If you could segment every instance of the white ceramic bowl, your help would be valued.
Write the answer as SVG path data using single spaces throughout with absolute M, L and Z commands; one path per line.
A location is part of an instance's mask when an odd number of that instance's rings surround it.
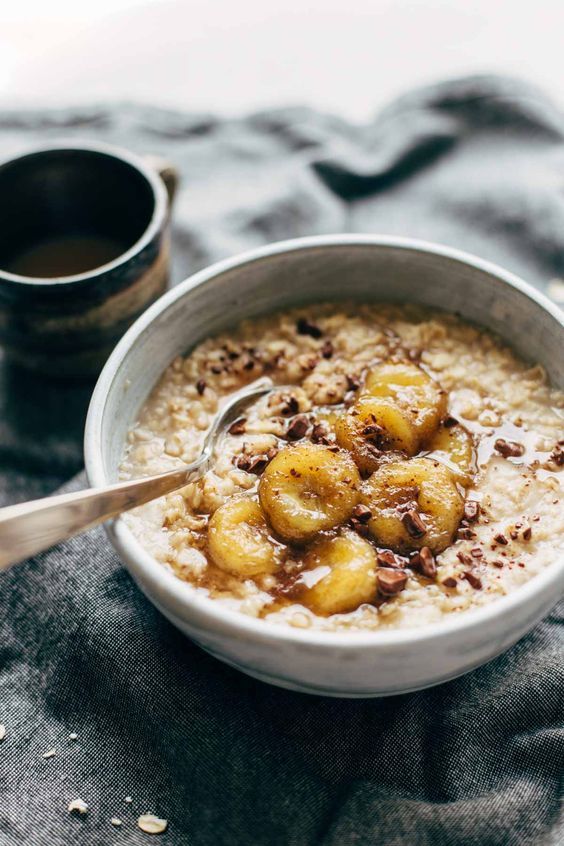
M 499 333 L 522 355 L 545 366 L 554 384 L 564 388 L 563 338 L 564 324 L 562 312 L 539 293 L 508 272 L 461 252 L 422 242 L 383 236 L 338 235 L 313 237 L 271 245 L 219 263 L 196 274 L 163 296 L 127 332 L 107 362 L 93 395 L 86 426 L 85 443 L 86 466 L 91 485 L 100 486 L 115 480 L 127 433 L 147 395 L 170 361 L 208 336 L 236 323 L 242 318 L 309 301 L 341 299 L 411 301 L 456 312 Z M 482 608 L 457 615 L 445 621 L 412 630 L 357 633 L 328 633 L 275 625 L 228 610 L 212 600 L 195 594 L 190 585 L 176 578 L 145 551 L 121 519 L 108 526 L 109 537 L 139 587 L 172 623 L 217 657 L 251 675 L 280 686 L 324 695 L 365 697 L 396 694 L 440 683 L 473 669 L 510 647 L 546 614 L 564 588 L 564 561 L 558 560 L 513 593 Z

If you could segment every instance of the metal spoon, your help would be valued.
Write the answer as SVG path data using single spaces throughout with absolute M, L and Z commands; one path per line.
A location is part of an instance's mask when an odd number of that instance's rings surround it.
M 281 390 L 280 386 L 274 386 L 270 379 L 262 378 L 233 395 L 216 416 L 205 438 L 202 452 L 194 462 L 161 474 L 77 492 L 50 497 L 6 507 L 0 510 L 0 570 L 4 570 L 21 561 L 62 541 L 133 508 L 176 490 L 201 477 L 208 470 L 218 437 L 249 403 L 274 389 Z

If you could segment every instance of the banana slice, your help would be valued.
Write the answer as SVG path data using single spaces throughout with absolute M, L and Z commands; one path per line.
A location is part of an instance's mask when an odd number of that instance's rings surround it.
M 379 545 L 399 552 L 403 552 L 427 546 L 436 554 L 446 548 L 452 540 L 463 514 L 464 503 L 453 476 L 447 468 L 438 462 L 423 457 L 389 464 L 375 473 L 365 483 L 362 490 L 362 501 L 373 513 L 368 525 L 371 533 Z
M 435 432 L 441 420 L 446 414 L 447 395 L 440 385 L 419 367 L 411 362 L 387 363 L 374 368 L 367 374 L 363 394 L 366 395 L 390 398 L 409 414 L 421 444 L 427 441 Z
M 246 496 L 232 498 L 219 507 L 213 515 L 208 526 L 208 543 L 209 551 L 214 563 L 221 569 L 233 575 L 245 578 L 276 571 L 285 558 L 285 547 L 271 537 L 269 528 L 259 503 L 253 498 Z
M 349 451 L 362 473 L 366 475 L 374 472 L 381 463 L 383 451 L 398 451 L 410 456 L 417 452 L 419 443 L 415 427 L 408 413 L 398 406 L 396 402 L 387 398 L 365 396 L 357 401 L 347 412 L 339 417 L 335 424 L 336 439 L 340 446 Z
M 376 557 L 374 549 L 368 542 L 352 532 L 347 531 L 336 537 L 322 539 L 314 544 L 308 551 L 304 560 L 309 572 L 304 572 L 304 582 L 308 575 L 317 575 L 316 570 L 322 575 L 314 585 L 305 589 L 300 595 L 300 601 L 315 613 L 324 616 L 353 611 L 361 604 L 373 601 L 377 592 L 376 567 Z
M 347 520 L 359 498 L 360 477 L 352 458 L 343 452 L 334 452 L 326 446 L 307 443 L 302 443 L 281 450 L 266 468 L 259 482 L 259 494 L 260 502 L 274 531 L 287 541 L 302 542 L 311 539 L 320 531 L 332 528 Z
M 471 484 L 473 474 L 475 470 L 475 458 L 474 441 L 471 433 L 458 423 L 452 426 L 441 425 L 428 443 L 428 449 L 432 453 L 430 457 L 447 463 L 448 467 L 458 480 L 465 486 Z

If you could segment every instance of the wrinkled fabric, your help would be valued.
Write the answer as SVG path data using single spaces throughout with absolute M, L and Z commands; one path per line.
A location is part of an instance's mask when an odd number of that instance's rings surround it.
M 464 677 L 427 691 L 380 700 L 334 700 L 283 691 L 253 680 L 209 657 L 173 628 L 140 593 L 120 563 L 100 528 L 43 554 L 0 577 L 0 721 L 7 729 L 0 747 L 0 846 L 52 846 L 148 843 L 148 836 L 136 827 L 137 816 L 148 811 L 168 819 L 168 831 L 157 841 L 170 846 L 506 846 L 564 843 L 564 821 L 561 810 L 564 751 L 563 604 L 507 653 Z M 410 93 L 385 108 L 368 126 L 353 126 L 335 117 L 300 108 L 269 111 L 234 121 L 139 107 L 0 114 L 0 155 L 7 156 L 29 143 L 59 138 L 104 140 L 139 152 L 163 154 L 177 165 L 182 177 L 173 222 L 173 283 L 218 258 L 287 237 L 343 231 L 401 234 L 454 245 L 506 266 L 542 289 L 564 273 L 564 117 L 540 92 L 515 80 L 488 77 L 457 80 Z M 3 360 L 0 364 L 0 491 L 2 504 L 49 493 L 80 470 L 82 427 L 91 384 L 57 384 L 11 369 Z M 90 807 L 85 816 L 67 814 L 67 804 L 80 796 Z M 67 488 L 85 485 L 82 473 Z

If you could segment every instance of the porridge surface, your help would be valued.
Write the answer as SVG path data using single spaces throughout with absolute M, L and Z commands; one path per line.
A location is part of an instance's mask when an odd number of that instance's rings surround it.
M 120 472 L 123 479 L 162 472 L 196 458 L 214 414 L 229 395 L 264 374 L 292 390 L 279 390 L 254 404 L 219 440 L 212 468 L 200 481 L 124 516 L 136 536 L 161 564 L 215 600 L 250 615 L 303 628 L 348 629 L 396 628 L 422 625 L 489 602 L 517 588 L 553 561 L 564 549 L 564 516 L 561 475 L 564 458 L 564 394 L 549 387 L 542 367 L 526 365 L 493 336 L 454 317 L 407 306 L 323 304 L 245 322 L 236 329 L 201 343 L 193 352 L 172 362 L 151 394 L 131 432 Z M 296 538 L 277 512 L 285 493 L 283 465 L 289 454 L 297 463 L 290 470 L 294 481 L 314 468 L 318 482 L 324 461 L 336 480 L 336 524 Z M 386 429 L 390 399 L 365 399 L 372 378 L 381 397 L 380 375 L 386 368 L 422 376 L 441 410 L 440 441 L 425 427 L 424 412 L 402 406 L 400 425 L 410 422 L 394 439 Z M 240 531 L 243 524 L 253 550 L 256 573 L 245 563 L 239 573 L 226 529 Z M 439 498 L 456 524 L 445 545 L 452 522 L 439 535 L 444 514 L 426 497 L 428 471 L 441 489 Z M 374 509 L 389 490 L 394 511 Z M 352 607 L 333 600 L 346 589 Z M 363 453 L 346 451 L 361 436 Z M 309 470 L 297 458 L 313 455 Z M 304 481 L 300 495 L 313 497 Z M 419 431 L 417 446 L 408 437 Z M 371 416 L 358 425 L 367 408 Z M 353 434 L 343 430 L 343 418 Z

